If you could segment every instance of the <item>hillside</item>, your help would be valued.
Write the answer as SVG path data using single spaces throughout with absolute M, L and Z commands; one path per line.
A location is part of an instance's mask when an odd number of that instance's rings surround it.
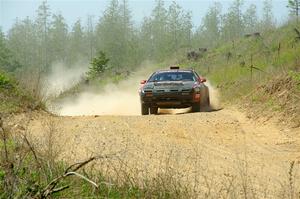
M 19 113 L 26 112 L 34 110 L 39 110 L 43 108 L 44 108 L 44 106 L 38 99 L 34 97 L 27 91 L 20 86 L 19 86 L 17 82 L 13 76 L 6 73 L 0 71 L 0 113 L 5 115 L 13 113 Z
M 247 35 L 243 38 L 226 43 L 212 49 L 208 49 L 208 52 L 197 52 L 202 56 L 197 60 L 184 60 L 179 62 L 184 66 L 188 67 L 192 66 L 204 76 L 207 76 L 210 81 L 218 90 L 221 93 L 222 101 L 230 105 L 238 106 L 246 112 L 247 112 L 249 117 L 258 119 L 262 117 L 266 118 L 279 117 L 281 121 L 288 123 L 294 127 L 300 127 L 300 43 L 300 39 L 295 29 L 300 30 L 300 25 L 296 23 L 290 23 L 277 29 L 261 33 L 251 34 Z

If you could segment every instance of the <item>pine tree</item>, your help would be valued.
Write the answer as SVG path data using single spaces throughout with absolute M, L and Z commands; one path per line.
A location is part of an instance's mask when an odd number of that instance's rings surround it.
M 219 3 L 215 3 L 214 5 L 210 7 L 207 13 L 204 17 L 201 25 L 197 31 L 196 36 L 197 34 L 197 39 L 199 44 L 206 46 L 216 46 L 220 39 L 221 14 L 221 4 Z
M 68 49 L 69 47 L 68 54 L 68 63 L 72 64 L 83 58 L 85 56 L 89 57 L 88 56 L 85 51 L 86 44 L 84 44 L 89 42 L 87 41 L 85 41 L 84 35 L 84 31 L 80 20 L 77 20 L 74 25 L 73 24 L 72 30 L 69 36 L 69 42 Z
M 36 27 L 33 22 L 27 16 L 27 18 L 21 21 L 17 20 L 15 24 L 13 26 L 9 31 L 8 36 L 7 46 L 12 53 L 13 53 L 15 58 L 18 62 L 23 64 L 22 65 L 24 70 L 38 66 L 41 62 L 41 60 L 39 56 L 39 50 L 38 39 L 36 31 Z
M 151 34 L 149 38 L 152 46 L 152 51 L 153 57 L 151 57 L 155 60 L 162 60 L 169 51 L 168 46 L 168 36 L 169 38 L 167 27 L 167 11 L 164 6 L 164 1 L 162 0 L 156 0 L 156 4 L 154 9 L 152 11 L 151 17 L 149 18 L 149 22 Z
M 97 57 L 93 58 L 91 63 L 91 67 L 89 69 L 88 74 L 87 72 L 88 79 L 92 79 L 99 78 L 102 74 L 107 68 L 108 67 L 107 65 L 109 61 L 109 60 L 106 56 L 104 52 L 100 51 Z
M 263 31 L 267 31 L 274 28 L 275 26 L 273 10 L 272 0 L 264 0 L 263 5 L 264 3 L 263 10 L 263 18 L 261 24 L 261 30 Z
M 288 6 L 287 6 L 290 10 L 290 12 L 291 16 L 296 17 L 297 23 L 299 19 L 300 2 L 300 0 L 288 0 Z
M 242 0 L 235 0 L 230 8 L 228 13 L 223 16 L 223 20 L 222 33 L 223 40 L 233 40 L 240 37 L 244 34 L 244 24 L 242 14 L 242 7 L 244 3 L 244 1 Z
M 36 29 L 39 45 L 39 56 L 37 57 L 40 61 L 39 66 L 40 66 L 39 71 L 43 71 L 46 70 L 50 66 L 48 54 L 49 48 L 48 46 L 49 42 L 49 29 L 50 23 L 49 18 L 51 15 L 49 6 L 46 1 L 43 1 L 41 5 L 39 7 L 37 11 L 38 17 L 37 15 L 36 24 Z
M 244 14 L 243 18 L 245 26 L 245 33 L 252 33 L 258 30 L 258 19 L 256 6 L 253 4 L 251 4 L 248 8 Z
M 7 42 L 3 33 L 0 27 L 0 71 L 1 73 L 1 69 L 2 70 L 6 72 L 14 72 L 17 68 L 21 67 L 21 66 L 18 61 L 17 61 L 13 55 L 13 54 L 7 47 Z
M 179 48 L 181 36 L 180 33 L 181 27 L 180 20 L 182 13 L 181 7 L 174 1 L 173 1 L 169 8 L 168 13 L 168 29 L 170 41 L 170 47 L 171 47 L 170 51 L 175 50 Z
M 48 45 L 49 49 L 48 52 L 51 56 L 50 59 L 52 62 L 61 61 L 65 61 L 67 53 L 68 32 L 68 27 L 65 21 L 65 20 L 61 14 L 54 14 L 52 17 L 53 19 L 50 25 L 49 32 L 49 40 Z
M 87 21 L 86 29 L 87 31 L 85 33 L 86 47 L 86 54 L 90 60 L 92 60 L 94 55 L 94 52 L 96 47 L 95 42 L 96 44 L 95 34 L 93 18 L 94 17 L 89 15 Z
M 121 6 L 117 0 L 111 0 L 110 4 L 104 13 L 97 26 L 97 51 L 104 51 L 110 59 L 110 64 L 119 71 L 123 65 L 127 66 L 128 60 L 128 51 L 131 45 L 130 41 L 132 37 L 131 16 L 125 0 Z

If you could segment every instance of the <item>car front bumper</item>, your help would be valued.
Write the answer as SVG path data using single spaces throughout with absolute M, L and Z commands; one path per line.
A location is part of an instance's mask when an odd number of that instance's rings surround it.
M 140 97 L 141 103 L 146 104 L 153 107 L 166 108 L 187 108 L 191 106 L 195 103 L 200 102 L 200 94 L 194 93 L 193 92 L 187 93 L 178 92 L 174 93 L 162 93 L 164 94 L 158 93 L 140 93 Z

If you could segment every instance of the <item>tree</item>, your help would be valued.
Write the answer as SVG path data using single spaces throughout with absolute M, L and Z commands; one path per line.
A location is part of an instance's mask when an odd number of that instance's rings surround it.
M 84 31 L 80 20 L 77 20 L 74 25 L 73 24 L 72 30 L 69 36 L 69 42 L 68 59 L 68 63 L 72 64 L 79 60 L 81 58 L 85 56 L 89 57 L 87 56 L 89 55 L 85 53 L 86 48 L 85 50 L 86 43 L 90 43 L 87 41 L 85 41 L 84 35 Z M 86 39 L 88 39 L 87 37 Z
M 153 9 L 150 17 L 148 17 L 144 18 L 144 20 L 142 24 L 141 33 L 141 40 L 144 45 L 143 44 L 144 54 L 146 55 L 145 59 L 160 60 L 162 60 L 169 51 L 168 46 L 168 39 L 169 37 L 167 27 L 167 15 L 168 15 L 167 11 L 164 6 L 164 1 L 162 0 L 156 0 L 154 9 Z
M 184 13 L 181 20 L 182 26 L 182 34 L 183 32 L 182 39 L 182 46 L 185 47 L 191 47 L 191 41 L 193 25 L 192 20 L 192 14 L 191 12 L 187 12 L 185 13 Z
M 261 30 L 264 31 L 272 29 L 275 27 L 274 17 L 273 12 L 273 7 L 272 0 L 264 0 L 263 5 L 263 18 L 261 24 Z
M 88 79 L 92 79 L 99 78 L 102 74 L 107 68 L 108 67 L 107 65 L 109 61 L 109 60 L 106 56 L 104 52 L 100 51 L 97 57 L 93 58 L 92 62 L 91 63 L 91 67 L 89 69 L 88 74 L 87 72 Z
M 106 52 L 108 57 L 110 58 L 110 63 L 116 70 L 120 70 L 122 66 L 126 66 L 130 61 L 129 57 L 131 49 L 133 49 L 131 41 L 132 37 L 133 39 L 132 32 L 133 32 L 130 12 L 125 1 L 120 5 L 117 0 L 111 0 L 109 5 L 105 11 L 103 16 L 101 17 L 97 26 L 96 35 L 97 33 L 97 49 L 98 51 L 102 50 Z
M 23 70 L 27 70 L 32 68 L 33 66 L 37 66 L 41 63 L 39 57 L 39 53 L 38 38 L 36 34 L 36 28 L 32 20 L 31 21 L 28 17 L 21 21 L 17 20 L 16 21 L 16 22 L 10 30 L 9 29 L 8 36 L 7 47 L 11 52 L 19 63 L 22 63 Z
M 38 58 L 40 59 L 39 67 L 40 66 L 39 70 L 42 71 L 43 71 L 48 68 L 50 64 L 49 61 L 48 53 L 49 49 L 48 45 L 49 41 L 48 36 L 50 21 L 49 23 L 49 18 L 51 15 L 49 6 L 46 1 L 43 1 L 41 5 L 39 7 L 37 11 L 38 16 L 37 17 L 36 22 L 36 26 L 37 38 L 39 38 L 39 42 L 38 40 L 39 46 L 39 54 Z
M 243 16 L 244 23 L 245 27 L 245 33 L 251 33 L 257 31 L 258 26 L 258 22 L 257 11 L 256 6 L 253 4 L 251 4 L 245 12 Z
M 197 39 L 200 44 L 207 46 L 213 46 L 217 45 L 217 44 L 220 39 L 220 35 L 221 17 L 221 4 L 216 2 L 215 2 L 213 6 L 210 7 L 207 13 L 204 17 L 202 21 L 202 23 L 198 30 L 196 34 L 198 38 Z
M 85 36 L 86 44 L 87 45 L 86 50 L 86 52 L 89 52 L 84 55 L 87 55 L 91 61 L 93 59 L 95 48 L 95 34 L 94 27 L 93 16 L 89 15 L 87 21 Z
M 223 40 L 233 40 L 233 39 L 241 37 L 244 33 L 244 27 L 242 11 L 242 7 L 244 3 L 244 1 L 242 0 L 235 0 L 231 6 L 228 13 L 223 16 L 223 20 L 222 33 Z
M 3 33 L 1 29 L 0 30 L 0 73 L 2 69 L 3 70 L 7 72 L 14 72 L 17 68 L 21 67 L 21 66 L 17 60 L 16 60 L 11 51 L 7 48 L 6 41 L 6 40 Z
M 174 1 L 173 1 L 169 8 L 168 13 L 168 29 L 170 41 L 170 45 L 171 49 L 169 50 L 177 50 L 180 44 L 181 34 L 181 25 L 180 20 L 182 13 L 181 7 Z
M 300 2 L 300 0 L 288 0 L 288 6 L 287 6 L 290 10 L 290 12 L 291 16 L 296 17 L 297 23 L 299 19 Z
M 51 56 L 49 60 L 53 62 L 58 61 L 65 61 L 67 53 L 68 32 L 68 27 L 63 16 L 60 14 L 54 14 L 52 17 L 53 19 L 50 25 L 49 32 L 49 40 L 48 45 L 49 49 L 48 52 Z

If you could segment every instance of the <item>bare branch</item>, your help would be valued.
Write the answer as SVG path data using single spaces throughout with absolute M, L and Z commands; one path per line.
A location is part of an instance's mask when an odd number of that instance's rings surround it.
M 23 133 L 23 137 L 30 150 L 34 156 L 34 158 L 39 167 L 41 168 L 41 165 L 39 161 L 35 151 L 33 147 L 30 143 L 29 140 L 28 140 L 26 135 L 24 134 Z
M 50 194 L 56 193 L 64 190 L 69 188 L 71 186 L 68 185 L 54 189 L 53 190 Z
M 97 188 L 99 188 L 99 187 L 96 183 L 84 176 L 76 172 L 69 172 L 65 174 L 65 177 L 73 175 L 77 175 L 75 176 L 79 177 L 93 185 Z
M 90 162 L 96 159 L 96 157 L 91 157 L 91 158 L 85 161 L 77 163 L 74 164 L 69 166 L 66 170 L 65 173 L 67 173 L 71 170 L 76 171 L 84 166 Z M 73 169 L 71 168 L 76 167 Z

